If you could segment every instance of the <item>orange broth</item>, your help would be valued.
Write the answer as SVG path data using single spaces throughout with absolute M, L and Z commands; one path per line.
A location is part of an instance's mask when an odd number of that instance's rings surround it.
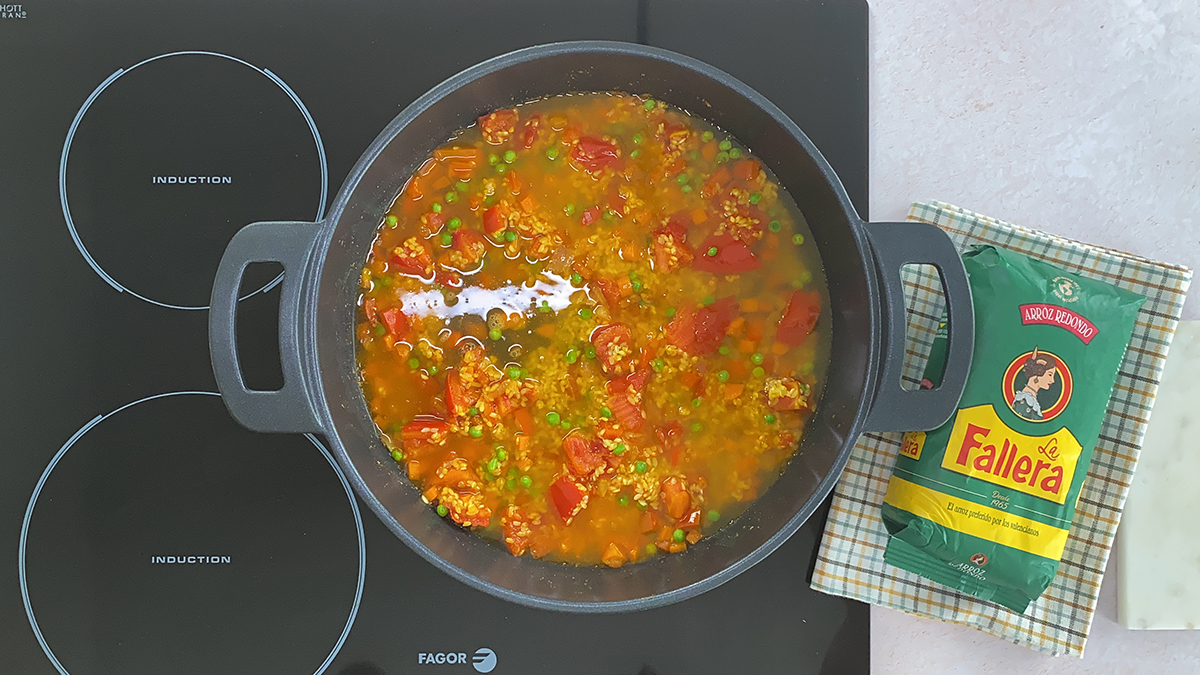
M 794 452 L 819 395 L 829 351 L 828 294 L 821 263 L 800 210 L 764 166 L 732 138 L 701 119 L 646 97 L 606 93 L 551 97 L 491 113 L 435 151 L 411 178 L 382 223 L 363 271 L 357 330 L 362 389 L 384 443 L 438 514 L 503 544 L 512 552 L 579 564 L 619 566 L 686 549 L 734 518 L 775 479 Z

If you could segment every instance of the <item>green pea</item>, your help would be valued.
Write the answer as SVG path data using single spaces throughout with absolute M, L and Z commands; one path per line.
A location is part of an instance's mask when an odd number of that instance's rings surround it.
M 504 237 L 507 242 L 514 242 L 517 240 L 518 236 L 516 232 L 510 230 L 510 231 L 505 232 Z
M 777 233 L 781 231 L 782 225 L 779 220 L 773 220 L 769 223 L 768 227 L 771 232 Z
M 522 487 L 527 488 L 532 487 L 532 478 L 528 475 L 523 475 L 519 478 L 519 482 Z
M 495 475 L 499 473 L 499 461 L 497 458 L 493 458 L 488 461 L 486 465 L 488 473 Z
M 726 370 L 719 371 L 717 376 L 720 382 L 727 382 L 730 376 L 729 372 Z
M 503 174 L 507 172 L 508 168 L 506 164 L 501 163 L 496 165 L 495 169 L 498 174 Z
M 449 511 L 447 507 L 440 504 L 436 507 L 436 511 L 439 516 L 444 517 L 448 515 Z
M 719 152 L 714 159 L 718 163 L 723 163 L 729 160 L 729 154 L 725 152 Z
M 682 185 L 687 184 L 689 180 L 689 176 L 685 173 L 681 173 L 676 180 L 677 184 Z
M 467 192 L 469 189 L 469 179 L 465 180 L 460 180 L 455 186 L 455 188 L 458 192 L 463 193 Z
M 661 372 L 665 367 L 665 363 L 660 359 L 657 358 L 652 361 L 652 366 L 655 372 Z
M 723 151 L 727 151 L 732 148 L 732 144 L 730 140 L 726 139 L 721 141 L 718 145 L 718 148 Z
M 752 193 L 749 198 L 749 203 L 755 205 L 759 203 L 762 199 L 762 193 Z
M 646 101 L 643 105 L 646 111 L 652 110 L 655 106 L 655 101 L 651 99 Z
M 669 319 L 675 317 L 677 309 L 673 307 L 668 307 L 664 312 L 665 317 Z
M 768 412 L 764 417 L 764 421 L 768 424 L 775 424 L 777 420 L 776 416 Z
M 558 149 L 556 147 L 552 147 L 546 150 L 545 154 L 548 159 L 552 161 L 556 159 L 559 153 Z
M 436 374 L 439 370 L 437 366 L 433 365 L 429 367 L 429 372 L 431 375 Z
M 507 452 L 503 448 L 499 448 L 496 452 L 496 456 L 498 460 L 502 462 L 506 461 L 508 457 Z
M 622 494 L 617 501 L 619 506 L 623 507 L 627 507 L 629 505 L 630 501 L 628 497 Z
M 490 329 L 488 335 L 491 340 L 496 341 L 500 340 L 502 337 L 502 331 L 498 329 Z
M 570 279 L 572 285 L 577 286 L 581 285 L 583 280 L 581 275 L 577 273 L 572 273 Z
M 633 292 L 638 293 L 642 291 L 644 287 L 641 281 L 637 280 L 633 280 L 631 284 Z
M 499 161 L 499 157 L 494 153 L 488 155 L 488 161 L 490 165 L 496 165 Z
M 691 402 L 691 406 L 694 408 L 699 408 L 702 404 L 702 399 L 699 397 L 695 397 Z
M 801 272 L 799 279 L 802 285 L 809 283 L 812 279 L 812 274 L 807 269 Z
M 813 371 L 814 365 L 812 361 L 807 361 L 801 365 L 800 373 L 803 375 L 810 375 Z
M 569 364 L 573 364 L 577 361 L 579 353 L 576 349 L 572 348 L 568 349 L 564 356 L 564 360 Z
M 520 368 L 516 367 L 509 367 L 506 372 L 510 379 L 516 380 L 520 378 L 521 372 Z
M 451 231 L 457 230 L 462 224 L 462 220 L 458 217 L 453 217 L 448 221 L 447 226 Z
M 656 553 L 657 549 L 654 544 L 646 544 L 645 550 L 647 555 L 652 555 Z
M 692 186 L 688 185 L 684 185 L 680 188 L 682 193 L 687 194 L 691 193 L 692 191 Z
M 614 213 L 611 209 L 605 208 L 602 214 L 601 218 L 607 222 L 612 222 L 615 217 Z
M 759 378 L 764 377 L 765 373 L 764 369 L 760 366 L 753 368 L 752 373 L 754 377 Z
M 672 538 L 675 542 L 680 543 L 684 541 L 686 536 L 685 532 L 681 529 L 675 529 L 672 534 Z
M 393 228 L 397 227 L 398 223 L 398 218 L 393 215 L 388 215 L 386 218 L 386 223 L 388 227 Z
M 700 422 L 694 422 L 690 428 L 693 433 L 697 433 L 701 431 L 703 427 Z
M 720 519 L 720 513 L 714 509 L 707 512 L 707 518 L 711 521 L 716 521 Z
M 792 239 L 792 243 L 796 245 L 802 245 L 805 240 L 804 236 L 798 233 L 793 235 Z
M 613 414 L 610 408 L 606 406 L 601 408 L 601 413 L 602 417 L 606 418 L 611 418 Z
M 552 412 L 547 413 L 546 418 L 547 422 L 551 425 L 556 426 L 561 422 L 561 418 L 560 414 L 554 411 L 550 411 Z
M 731 353 L 731 348 L 725 345 L 721 345 L 718 349 L 719 354 L 726 356 Z
M 455 203 L 458 198 L 458 193 L 453 191 L 451 192 L 447 192 L 444 196 L 444 200 L 448 203 Z
M 397 462 L 403 461 L 403 454 L 401 450 L 397 449 L 393 449 L 390 453 L 391 457 Z
M 478 408 L 474 406 L 471 406 L 466 413 L 470 416 L 477 416 L 481 413 Z
M 705 142 L 711 141 L 715 135 L 710 131 L 706 131 L 701 134 L 701 140 Z
M 567 419 L 563 419 L 560 424 L 560 428 L 567 430 L 572 428 L 571 422 Z
M 622 443 L 623 444 L 618 444 L 614 447 L 612 451 L 614 455 L 619 455 L 623 454 L 626 450 L 626 445 Z
M 756 365 L 762 364 L 764 360 L 763 354 L 759 353 L 754 353 L 751 357 L 751 361 Z
M 635 471 L 640 474 L 645 474 L 648 470 L 648 464 L 644 461 L 639 460 L 635 464 Z
M 634 149 L 634 150 L 630 152 L 630 158 L 634 159 L 638 159 L 640 156 L 640 150 L 638 149 Z
M 596 351 L 594 347 L 590 345 L 585 348 L 584 353 L 585 358 L 591 360 L 596 358 Z
M 442 204 L 435 202 L 430 207 L 432 212 L 439 213 L 442 211 Z
M 711 305 L 715 302 L 715 298 L 710 295 L 702 299 L 702 305 L 707 306 Z
M 469 429 L 469 435 L 474 438 L 479 438 L 483 435 L 483 430 L 481 426 L 471 426 Z
M 739 148 L 733 148 L 729 150 L 729 156 L 731 159 L 735 159 L 741 156 L 742 152 Z
M 504 152 L 503 158 L 505 163 L 510 164 L 514 162 L 516 158 L 516 152 L 510 149 Z
M 440 238 L 441 244 L 444 246 L 449 246 L 453 243 L 453 239 L 452 235 L 448 233 L 443 233 Z
M 376 324 L 373 328 L 373 333 L 377 336 L 383 336 L 386 332 L 386 327 L 382 324 Z
M 714 257 L 718 254 L 719 250 L 717 247 L 713 246 L 708 249 L 706 253 L 708 257 Z
M 415 357 L 408 359 L 408 365 L 411 369 L 415 369 L 419 368 L 420 364 L 419 360 Z
M 593 316 L 593 312 L 590 308 L 584 307 L 579 310 L 579 315 L 582 319 L 586 320 L 590 320 Z
M 516 486 L 516 480 L 510 478 L 505 481 L 505 486 L 507 490 L 511 491 L 515 490 Z
M 565 215 L 569 216 L 573 216 L 576 211 L 576 207 L 574 203 L 569 203 L 564 207 L 564 211 Z

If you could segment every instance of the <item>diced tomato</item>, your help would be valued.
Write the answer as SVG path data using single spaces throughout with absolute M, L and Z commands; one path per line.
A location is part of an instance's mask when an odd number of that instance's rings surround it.
M 653 511 L 647 510 L 642 513 L 639 523 L 639 531 L 644 534 L 652 532 L 656 530 L 660 527 L 660 522 L 658 517 Z
M 437 283 L 450 288 L 460 288 L 464 285 L 462 277 L 457 271 L 446 269 L 440 269 L 435 274 L 435 280 Z
M 550 485 L 549 494 L 558 514 L 563 521 L 569 525 L 571 521 L 582 509 L 585 505 L 586 492 L 583 487 L 577 484 L 570 476 L 562 475 Z
M 462 382 L 461 375 L 457 369 L 449 369 L 446 376 L 446 403 L 449 410 L 455 417 L 464 417 L 468 415 L 468 411 L 478 401 L 478 393 L 467 388 Z
M 450 503 L 446 504 L 449 510 L 451 519 L 463 526 L 487 527 L 490 523 L 492 514 L 490 508 L 483 506 L 473 514 L 469 514 L 464 510 Z
M 409 328 L 409 320 L 400 309 L 393 307 L 381 313 L 382 321 L 390 335 L 395 339 L 401 339 L 406 336 Z
M 676 477 L 669 477 L 663 481 L 660 487 L 660 496 L 670 516 L 677 520 L 683 517 L 688 510 L 691 502 L 690 496 L 683 481 Z
M 679 421 L 673 421 L 655 431 L 665 451 L 669 462 L 673 465 L 677 465 L 683 445 L 682 439 L 684 434 L 684 429 Z
M 516 505 L 510 504 L 501 519 L 504 542 L 508 549 L 513 555 L 520 556 L 527 550 L 531 533 L 531 528 L 526 518 Z
M 681 529 L 689 530 L 694 529 L 699 527 L 701 523 L 701 514 L 700 509 L 692 509 L 681 516 L 677 518 L 676 526 Z M 696 541 L 689 539 L 690 544 Z
M 579 139 L 571 153 L 571 157 L 585 170 L 591 173 L 596 173 L 613 164 L 619 159 L 619 149 L 615 143 L 594 137 L 584 136 Z
M 768 407 L 773 410 L 780 411 L 790 411 L 808 408 L 808 400 L 804 393 L 808 389 L 802 389 L 802 385 L 792 378 L 786 377 L 770 377 L 764 383 L 763 393 Z
M 541 123 L 541 116 L 536 114 L 526 121 L 522 135 L 522 146 L 527 149 L 531 148 L 536 141 L 539 127 Z
M 490 236 L 505 229 L 507 225 L 501 207 L 503 203 L 488 208 L 483 214 L 483 223 L 485 232 Z
M 700 192 L 701 197 L 707 199 L 717 194 L 731 179 L 730 173 L 725 166 L 721 166 L 717 170 L 702 186 Z
M 633 432 L 639 431 L 645 420 L 645 415 L 640 401 L 640 397 L 649 375 L 646 371 L 638 371 L 626 376 L 611 380 L 607 384 L 607 390 L 610 396 L 609 405 L 614 417 L 623 429 Z
M 522 432 L 528 436 L 532 435 L 535 429 L 532 415 L 524 408 L 518 408 L 513 412 L 515 420 L 521 428 Z
M 734 164 L 733 171 L 733 175 L 737 178 L 745 180 L 752 180 L 757 177 L 759 170 L 758 163 L 754 160 L 742 160 Z
M 403 426 L 401 430 L 401 438 L 407 442 L 421 442 L 438 443 L 445 439 L 449 432 L 449 426 L 445 421 L 434 419 L 418 419 Z
M 364 313 L 367 320 L 373 323 L 378 321 L 378 317 L 376 304 L 376 300 L 373 298 L 368 298 L 363 302 Z
M 664 272 L 669 272 L 693 262 L 694 254 L 691 248 L 684 242 L 683 238 L 661 228 L 654 233 L 654 252 L 656 268 Z
M 518 111 L 513 109 L 498 110 L 479 118 L 480 129 L 486 142 L 493 145 L 498 145 L 506 142 L 515 129 L 519 116 Z
M 586 227 L 597 221 L 601 215 L 601 208 L 598 206 L 593 206 L 584 210 L 581 216 L 581 225 Z
M 484 236 L 477 231 L 463 227 L 453 232 L 453 245 L 467 260 L 472 265 L 476 265 L 482 260 L 487 251 L 488 245 Z
M 706 307 L 697 309 L 687 308 L 680 310 L 675 318 L 666 327 L 665 332 L 669 341 L 693 355 L 705 355 L 717 350 L 728 331 L 730 325 L 738 310 L 738 303 L 734 296 L 727 296 Z
M 520 194 L 523 188 L 523 182 L 515 170 L 509 170 L 505 175 L 504 182 L 511 194 L 515 196 Z
M 567 458 L 567 464 L 572 473 L 582 478 L 587 478 L 598 468 L 605 464 L 604 458 L 605 448 L 599 441 L 589 441 L 576 432 L 567 436 L 563 442 L 563 448 Z
M 796 290 L 793 295 L 778 325 L 776 333 L 776 341 L 792 346 L 800 345 L 813 329 L 821 313 L 821 297 L 817 291 Z
M 606 202 L 607 207 L 616 217 L 624 217 L 624 210 L 626 199 L 618 193 L 614 192 L 609 195 Z
M 418 242 L 413 242 L 412 246 L 407 244 L 394 248 L 390 262 L 396 265 L 403 273 L 422 275 L 428 274 L 432 268 L 432 256 L 428 248 Z
M 623 323 L 613 323 L 595 330 L 590 336 L 603 372 L 608 375 L 621 375 L 629 369 L 629 360 L 634 356 L 632 340 L 632 336 L 629 330 Z
M 737 240 L 731 234 L 721 234 L 708 237 L 698 248 L 698 252 L 693 263 L 694 269 L 720 274 L 735 274 L 755 270 L 760 267 L 761 263 L 746 244 Z

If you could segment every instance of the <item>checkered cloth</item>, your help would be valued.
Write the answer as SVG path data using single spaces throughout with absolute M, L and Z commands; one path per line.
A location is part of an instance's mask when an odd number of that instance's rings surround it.
M 1018 644 L 1055 655 L 1082 655 L 1095 609 L 1104 570 L 1136 463 L 1163 367 L 1191 278 L 1191 270 L 1026 229 L 940 202 L 914 203 L 907 220 L 931 223 L 945 230 L 961 251 L 971 244 L 990 244 L 1020 252 L 1092 279 L 1104 281 L 1146 296 L 1120 370 L 1081 494 L 1059 572 L 1049 589 L 1021 615 L 884 563 L 883 554 L 888 538 L 879 512 L 902 438 L 900 433 L 865 433 L 859 438 L 835 491 L 812 580 L 814 589 L 924 616 L 965 624 Z M 942 310 L 940 283 L 931 267 L 908 267 L 901 273 L 908 300 L 908 349 L 903 378 L 914 386 L 919 382 Z

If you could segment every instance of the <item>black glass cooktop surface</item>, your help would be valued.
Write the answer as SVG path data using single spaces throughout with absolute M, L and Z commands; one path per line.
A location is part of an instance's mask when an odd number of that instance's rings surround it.
M 410 551 L 358 503 L 320 437 L 250 433 L 230 419 L 215 391 L 207 349 L 207 302 L 213 274 L 228 237 L 252 220 L 318 219 L 358 156 L 393 116 L 433 85 L 469 65 L 516 48 L 563 39 L 607 39 L 646 43 L 698 57 L 743 79 L 796 119 L 837 171 L 861 215 L 867 216 L 867 8 L 864 1 L 542 0 L 275 2 L 60 2 L 0 6 L 0 291 L 4 383 L 0 393 L 0 672 L 40 674 L 148 673 L 539 674 L 869 673 L 869 614 L 865 605 L 812 592 L 807 584 L 826 509 L 762 563 L 713 591 L 665 608 L 624 615 L 575 616 L 524 608 L 483 594 L 447 577 Z M 239 310 L 239 341 L 252 387 L 277 387 L 277 270 L 261 269 L 248 276 Z

